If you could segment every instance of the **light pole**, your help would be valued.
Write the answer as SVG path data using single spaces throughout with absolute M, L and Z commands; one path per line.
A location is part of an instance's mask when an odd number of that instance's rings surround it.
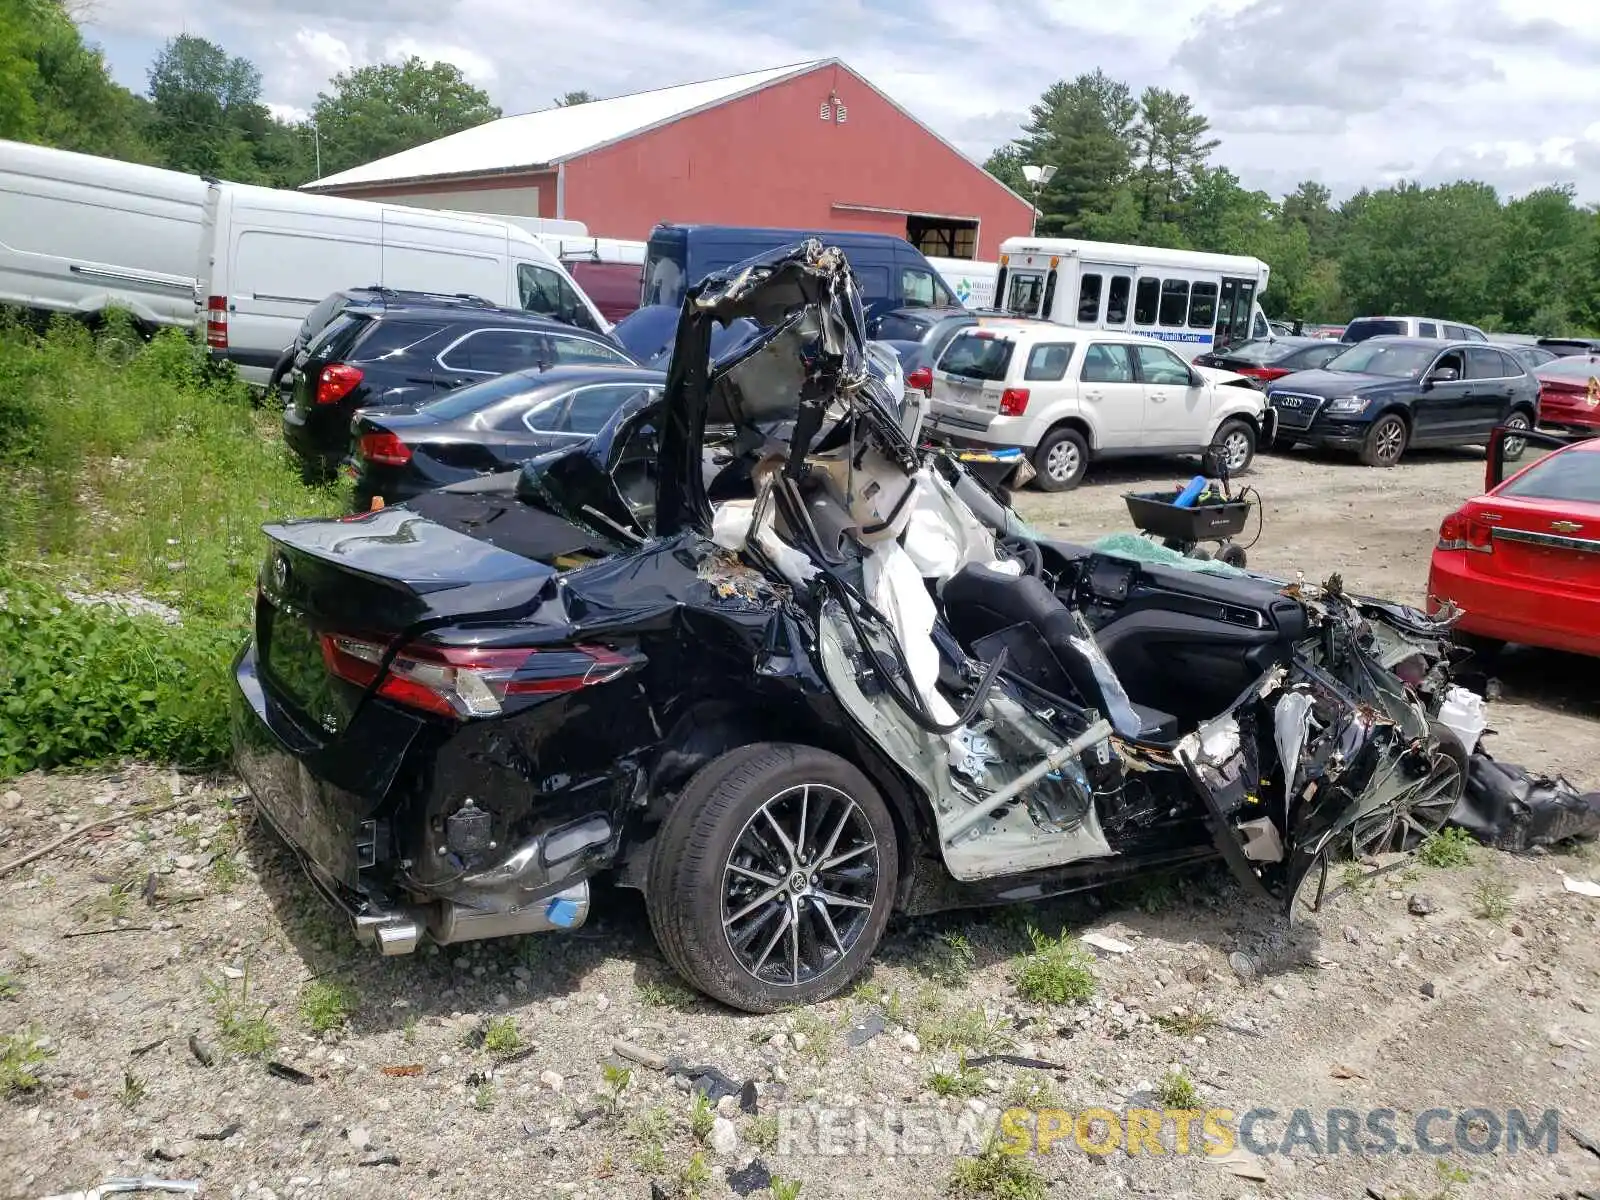
M 1042 188 L 1050 182 L 1056 171 L 1056 167 L 1052 165 L 1043 165 L 1027 164 L 1022 166 L 1022 172 L 1026 181 L 1031 185 L 1033 199 L 1032 210 L 1032 219 L 1030 227 L 1030 236 L 1035 235 L 1039 210 L 1039 200 Z

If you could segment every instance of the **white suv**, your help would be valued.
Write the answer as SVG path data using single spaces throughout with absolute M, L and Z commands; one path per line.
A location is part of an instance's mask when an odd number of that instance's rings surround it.
M 1230 372 L 1189 365 L 1157 339 L 1109 332 L 1077 330 L 1041 321 L 1012 324 L 989 324 L 962 331 L 947 345 L 934 370 L 928 424 L 932 432 L 963 443 L 1022 448 L 1031 454 L 1038 486 L 1055 492 L 1077 486 L 1091 458 L 1199 452 L 1216 445 L 1224 453 L 1230 474 L 1245 470 L 1263 436 L 1270 437 L 1274 414 L 1247 378 Z

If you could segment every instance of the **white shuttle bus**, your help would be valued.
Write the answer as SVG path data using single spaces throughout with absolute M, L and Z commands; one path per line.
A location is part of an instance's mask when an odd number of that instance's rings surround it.
M 1002 242 L 995 290 L 996 306 L 1016 315 L 1046 319 L 1070 327 L 1132 333 L 1160 339 L 1186 359 L 1255 338 L 1269 338 L 1272 332 L 1257 299 L 1269 283 L 1269 265 L 1255 258 L 1057 238 L 1019 237 Z

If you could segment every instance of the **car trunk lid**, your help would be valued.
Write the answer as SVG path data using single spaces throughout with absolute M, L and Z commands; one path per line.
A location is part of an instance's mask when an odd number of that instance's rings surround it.
M 1500 495 L 1483 496 L 1468 502 L 1461 511 L 1469 528 L 1485 531 L 1467 540 L 1476 547 L 1486 546 L 1488 551 L 1470 556 L 1481 574 L 1512 579 L 1534 579 L 1585 594 L 1600 595 L 1600 503 L 1587 504 Z

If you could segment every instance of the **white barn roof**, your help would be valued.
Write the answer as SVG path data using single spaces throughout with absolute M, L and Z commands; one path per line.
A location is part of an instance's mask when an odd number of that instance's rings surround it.
M 823 59 L 801 63 L 499 119 L 303 185 L 311 189 L 512 171 L 552 165 L 835 61 Z

